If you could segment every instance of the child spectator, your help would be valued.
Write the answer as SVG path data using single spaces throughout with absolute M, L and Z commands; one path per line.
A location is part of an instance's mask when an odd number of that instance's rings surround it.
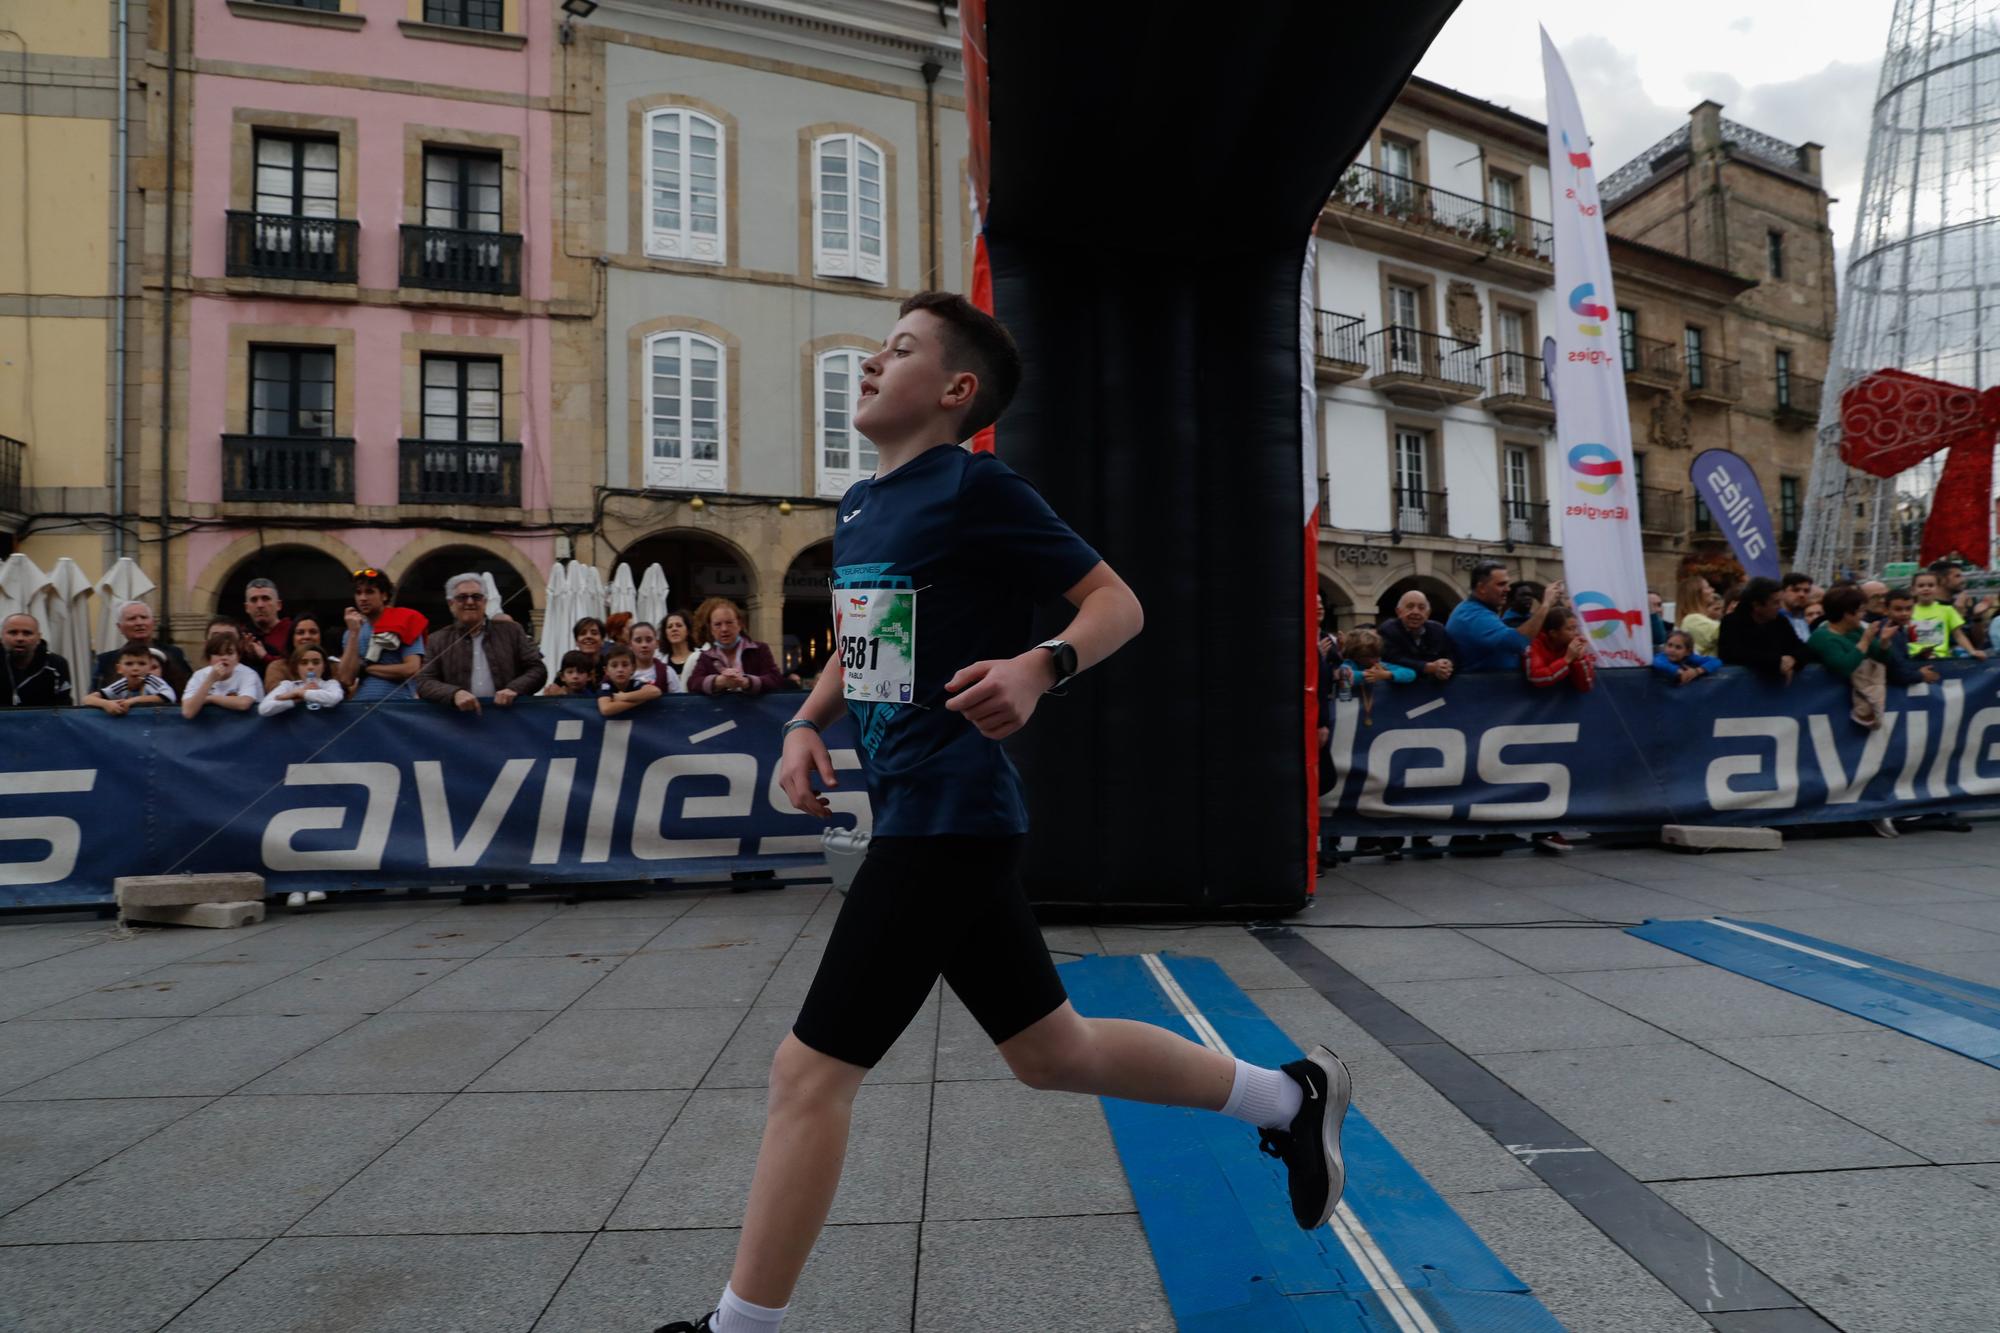
M 1678 617 L 1677 628 L 1688 632 L 1695 654 L 1713 658 L 1717 652 L 1720 629 L 1719 617 L 1723 612 L 1723 600 L 1706 579 L 1698 575 L 1683 579 L 1679 586 L 1676 610 Z
M 122 716 L 135 706 L 170 705 L 178 702 L 176 692 L 158 672 L 160 665 L 147 642 L 133 640 L 125 643 L 117 652 L 115 677 L 102 688 L 84 697 L 82 705 L 98 708 L 114 716 Z
M 300 645 L 296 644 L 288 660 L 290 677 L 265 696 L 258 705 L 259 715 L 268 717 L 289 711 L 302 702 L 310 712 L 337 706 L 345 697 L 345 691 L 339 680 L 330 673 L 328 659 L 323 649 L 317 645 Z
M 1987 653 L 1974 647 L 1965 630 L 1966 618 L 1949 602 L 1942 599 L 1939 575 L 1927 571 L 1916 576 L 1914 582 L 1916 604 L 1912 615 L 1912 656 L 1933 659 L 1962 655 L 1984 660 Z
M 1346 658 L 1341 663 L 1336 679 L 1348 691 L 1358 682 L 1377 683 L 1386 681 L 1401 684 L 1413 683 L 1417 678 L 1416 672 L 1407 667 L 1382 662 L 1383 646 L 1380 632 L 1370 629 L 1350 631 L 1345 640 Z
M 324 648 L 323 632 L 318 618 L 310 613 L 301 613 L 291 619 L 291 652 L 285 656 L 273 658 L 264 671 L 264 685 L 267 696 L 282 683 L 298 679 L 293 673 L 293 656 L 300 647 Z M 323 670 L 322 677 L 332 674 Z
M 593 665 L 593 675 L 606 649 L 606 637 L 604 623 L 594 617 L 584 617 L 575 623 L 572 633 L 575 650 L 590 654 Z
M 1594 686 L 1594 660 L 1589 648 L 1579 633 L 1580 624 L 1567 609 L 1551 608 L 1545 617 L 1541 632 L 1530 642 L 1526 658 L 1526 670 L 1529 683 L 1537 687 L 1553 687 L 1566 681 L 1578 692 L 1587 692 Z
M 550 697 L 573 696 L 596 696 L 599 692 L 598 669 L 600 665 L 599 652 L 594 648 L 579 647 L 565 654 L 561 660 L 557 677 L 540 693 Z
M 664 670 L 657 656 L 660 640 L 658 628 L 649 622 L 633 622 L 628 628 L 625 640 L 621 646 L 629 646 L 635 658 L 634 678 L 638 683 L 659 686 L 665 693 Z
M 249 711 L 264 697 L 262 683 L 257 673 L 240 662 L 240 639 L 234 634 L 217 633 L 210 636 L 204 646 L 204 656 L 208 664 L 193 674 L 181 703 L 184 716 L 191 719 L 210 703 L 235 711 Z
M 1935 684 L 1942 678 L 1934 667 L 1912 660 L 1914 594 L 1909 588 L 1896 588 L 1884 594 L 1884 612 L 1877 640 L 1890 654 L 1885 662 L 1890 684 L 1905 688 L 1918 683 Z
M 637 656 L 631 647 L 619 645 L 613 647 L 605 660 L 605 678 L 599 698 L 600 713 L 607 718 L 617 716 L 661 697 L 663 692 L 658 685 L 636 678 Z
M 1723 665 L 1720 659 L 1695 652 L 1692 636 L 1684 630 L 1675 630 L 1667 635 L 1660 650 L 1653 660 L 1652 669 L 1667 678 L 1670 683 L 1683 686 L 1704 675 L 1710 675 L 1720 670 Z

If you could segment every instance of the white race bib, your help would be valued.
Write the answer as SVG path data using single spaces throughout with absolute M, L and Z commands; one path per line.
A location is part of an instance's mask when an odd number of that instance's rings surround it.
M 914 621 L 916 592 L 909 589 L 845 587 L 833 589 L 835 631 L 843 683 L 843 698 L 849 701 L 900 704 L 913 703 L 915 687 Z

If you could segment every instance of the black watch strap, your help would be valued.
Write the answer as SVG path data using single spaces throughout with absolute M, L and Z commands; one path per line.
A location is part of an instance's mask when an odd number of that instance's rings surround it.
M 1078 673 L 1078 661 L 1076 652 L 1072 645 L 1060 639 L 1051 639 L 1037 645 L 1038 649 L 1048 650 L 1054 658 L 1058 677 L 1051 690 L 1059 690 Z

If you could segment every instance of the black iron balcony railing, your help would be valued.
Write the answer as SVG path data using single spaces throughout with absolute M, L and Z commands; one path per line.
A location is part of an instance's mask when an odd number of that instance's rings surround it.
M 1549 505 L 1544 502 L 1532 502 L 1502 499 L 1503 537 L 1507 544 L 1548 544 L 1550 540 Z
M 1323 310 L 1316 310 L 1317 327 L 1316 354 L 1319 359 L 1348 364 L 1364 364 L 1366 360 L 1364 341 L 1365 320 L 1361 317 Z
M 1634 334 L 1621 337 L 1621 352 L 1626 382 L 1659 389 L 1670 389 L 1678 384 L 1682 375 L 1678 347 L 1668 342 Z
M 356 281 L 359 222 L 349 219 L 308 217 L 230 210 L 227 214 L 225 275 L 350 283 Z
M 11 437 L 0 436 L 0 510 L 18 512 L 23 512 L 25 461 L 26 443 Z
M 1678 533 L 1684 530 L 1683 497 L 1679 492 L 1653 487 L 1640 487 L 1637 492 L 1641 530 L 1664 533 Z
M 1358 164 L 1348 169 L 1336 187 L 1331 201 L 1352 208 L 1436 227 L 1476 244 L 1550 260 L 1553 252 L 1553 224 L 1471 197 L 1432 187 L 1422 182 Z
M 403 504 L 521 505 L 521 468 L 522 446 L 518 443 L 482 443 L 404 439 L 399 442 L 399 498 Z
M 401 228 L 400 278 L 403 285 L 420 288 L 510 295 L 519 293 L 521 285 L 521 234 L 407 225 Z
M 1479 363 L 1484 369 L 1484 377 L 1487 393 L 1494 398 L 1521 399 L 1539 403 L 1548 403 L 1549 399 L 1544 378 L 1544 363 L 1540 357 L 1520 352 L 1503 351 L 1481 358 Z
M 1736 402 L 1741 396 L 1740 362 L 1703 354 L 1687 362 L 1688 397 L 1697 401 Z
M 1775 407 L 1780 420 L 1790 424 L 1816 424 L 1820 414 L 1823 386 L 1822 381 L 1786 372 L 1774 375 Z
M 223 435 L 223 497 L 224 501 L 353 502 L 354 494 L 354 443 L 353 438 Z
M 1478 393 L 1483 385 L 1477 344 L 1405 326 L 1393 325 L 1366 336 L 1370 351 L 1370 366 L 1375 376 L 1410 376 L 1438 382 L 1465 390 L 1468 396 Z
M 1392 508 L 1392 529 L 1402 534 L 1444 537 L 1449 535 L 1446 501 L 1446 492 L 1418 490 L 1394 487 L 1391 494 Z

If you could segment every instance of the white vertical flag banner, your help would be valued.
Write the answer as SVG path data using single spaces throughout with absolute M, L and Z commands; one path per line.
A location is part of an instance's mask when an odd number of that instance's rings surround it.
M 1614 294 L 1597 182 L 1581 111 L 1568 73 L 1545 29 L 1541 34 L 1547 100 L 1556 287 L 1562 305 L 1554 332 L 1551 380 L 1557 412 L 1557 444 L 1562 460 L 1561 525 L 1569 597 L 1601 667 L 1645 667 L 1653 655 L 1634 466 Z

